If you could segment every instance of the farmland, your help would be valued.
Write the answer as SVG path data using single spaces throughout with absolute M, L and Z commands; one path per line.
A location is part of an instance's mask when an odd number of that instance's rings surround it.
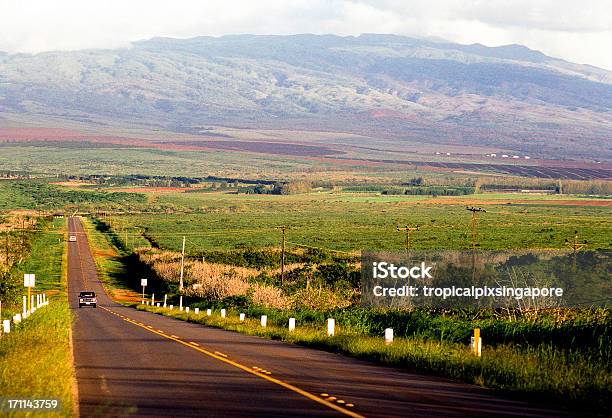
M 470 213 L 465 210 L 466 205 L 481 205 L 488 211 L 480 216 L 479 239 L 482 249 L 528 248 L 563 248 L 565 238 L 572 236 L 575 230 L 589 242 L 590 248 L 611 248 L 610 200 L 570 199 L 559 200 L 549 196 L 483 194 L 458 197 L 403 196 L 387 196 L 371 193 L 335 193 L 331 192 L 286 196 L 262 195 L 239 195 L 223 193 L 166 193 L 152 196 L 153 204 L 194 212 L 179 214 L 117 216 L 112 218 L 113 228 L 121 237 L 128 233 L 130 247 L 147 244 L 142 238 L 143 233 L 158 246 L 172 250 L 179 250 L 183 234 L 187 237 L 187 252 L 195 254 L 209 250 L 227 250 L 246 247 L 259 248 L 277 246 L 280 239 L 279 224 L 288 226 L 287 238 L 290 247 L 302 245 L 338 251 L 355 252 L 361 249 L 402 249 L 404 236 L 395 231 L 396 225 L 419 225 L 421 229 L 413 234 L 414 248 L 462 249 L 469 248 Z

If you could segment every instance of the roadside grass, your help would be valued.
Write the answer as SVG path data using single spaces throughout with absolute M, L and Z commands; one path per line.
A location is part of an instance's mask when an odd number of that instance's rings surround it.
M 64 247 L 64 229 L 65 219 L 59 218 L 49 223 L 46 230 L 36 235 L 31 246 L 30 255 L 22 263 L 15 266 L 15 273 L 22 277 L 22 273 L 32 273 L 36 274 L 36 291 L 52 291 L 52 293 L 66 294 L 66 283 L 62 283 L 62 256 L 65 252 Z
M 532 399 L 566 406 L 573 409 L 583 409 L 600 412 L 609 411 L 612 405 L 612 377 L 610 365 L 592 360 L 590 354 L 584 350 L 561 350 L 548 343 L 534 346 L 514 344 L 502 344 L 491 347 L 484 346 L 482 357 L 478 358 L 471 354 L 467 345 L 421 338 L 396 338 L 391 345 L 385 344 L 383 338 L 354 333 L 337 324 L 335 337 L 326 337 L 324 324 L 318 328 L 298 325 L 295 331 L 289 332 L 286 327 L 268 323 L 267 327 L 261 327 L 259 319 L 248 318 L 242 323 L 238 318 L 238 312 L 228 311 L 228 317 L 222 318 L 217 313 L 209 317 L 202 310 L 197 316 L 193 311 L 189 313 L 158 307 L 138 305 L 137 309 L 155 313 L 178 319 L 223 329 L 301 345 L 342 354 L 390 366 L 400 367 L 415 372 L 447 377 L 490 388 L 525 399 Z
M 66 290 L 67 278 L 67 260 L 66 241 L 62 239 L 65 228 L 65 220 L 57 219 L 48 225 L 46 230 L 35 235 L 32 245 L 32 252 L 19 267 L 19 272 L 36 273 L 36 291 L 48 291 L 50 304 L 37 311 L 26 320 L 17 325 L 13 324 L 10 334 L 3 335 L 0 339 L 0 392 L 3 396 L 35 398 L 55 398 L 60 400 L 62 411 L 48 414 L 51 416 L 72 416 L 74 403 L 73 395 L 74 371 L 70 338 L 72 318 L 68 303 Z M 14 306 L 9 310 L 3 310 L 5 317 L 19 311 L 19 306 Z M 7 416 L 30 416 L 34 413 L 11 413 Z
M 54 398 L 60 400 L 62 411 L 50 414 L 50 416 L 72 416 L 73 401 L 72 384 L 74 377 L 74 373 L 71 349 L 69 342 L 70 338 L 71 315 L 66 298 L 63 296 L 52 300 L 48 306 L 35 312 L 32 316 L 20 324 L 15 326 L 10 334 L 4 335 L 0 339 L 0 392 L 4 397 L 19 398 Z M 14 413 L 7 416 L 23 416 L 23 413 Z
M 100 232 L 95 226 L 89 218 L 81 218 L 81 222 L 86 232 L 90 247 L 93 254 L 97 269 L 97 273 L 102 282 L 105 286 L 106 291 L 110 294 L 112 298 L 122 302 L 136 302 L 140 301 L 140 295 L 128 286 L 128 282 L 127 277 L 128 273 L 125 260 L 125 255 L 122 250 L 116 247 L 110 240 L 111 235 Z

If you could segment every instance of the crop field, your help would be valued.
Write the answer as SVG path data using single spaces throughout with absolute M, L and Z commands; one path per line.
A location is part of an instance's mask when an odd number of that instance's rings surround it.
M 587 240 L 591 249 L 610 249 L 612 245 L 612 199 L 558 199 L 549 196 L 517 195 L 473 195 L 461 197 L 387 196 L 371 193 L 335 193 L 331 192 L 288 196 L 260 195 L 241 195 L 222 193 L 173 193 L 155 194 L 151 199 L 154 205 L 172 206 L 178 211 L 189 211 L 193 213 L 144 214 L 112 217 L 113 229 L 123 238 L 127 233 L 129 247 L 148 244 L 142 239 L 143 234 L 159 247 L 176 251 L 180 249 L 183 234 L 187 237 L 187 251 L 226 250 L 245 247 L 265 247 L 278 246 L 281 238 L 279 226 L 286 225 L 288 246 L 308 246 L 337 251 L 355 252 L 364 249 L 403 249 L 405 236 L 396 231 L 396 226 L 419 226 L 419 230 L 412 233 L 413 248 L 461 249 L 470 248 L 471 230 L 471 212 L 466 210 L 466 206 L 481 206 L 487 211 L 480 214 L 478 222 L 478 243 L 484 249 L 533 248 L 564 248 L 565 239 L 572 237 L 577 229 L 581 240 Z
M 130 132 L 122 134 L 111 132 L 80 132 L 68 128 L 0 128 L 0 168 L 8 170 L 53 174 L 157 174 L 186 176 L 211 175 L 257 178 L 293 178 L 316 175 L 319 179 L 343 178 L 348 179 L 371 178 L 384 172 L 384 177 L 395 180 L 402 179 L 407 171 L 458 175 L 473 174 L 483 175 L 487 174 L 517 176 L 546 179 L 565 179 L 588 180 L 612 178 L 612 166 L 593 162 L 500 158 L 492 159 L 485 156 L 489 149 L 387 141 L 381 138 L 358 137 L 369 146 L 354 145 L 354 135 L 339 132 L 327 133 L 318 132 L 249 130 L 241 131 L 233 130 L 207 131 L 200 135 L 187 135 L 167 132 L 154 135 Z M 447 156 L 445 150 L 452 151 L 452 155 Z

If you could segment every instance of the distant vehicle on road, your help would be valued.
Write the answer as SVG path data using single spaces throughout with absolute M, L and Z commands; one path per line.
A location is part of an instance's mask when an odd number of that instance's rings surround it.
M 95 292 L 91 291 L 81 291 L 79 294 L 79 309 L 83 306 L 93 306 L 95 309 L 97 306 L 97 298 Z
M 76 242 L 77 240 L 76 236 L 74 235 L 70 235 L 69 237 L 69 241 L 72 242 Z

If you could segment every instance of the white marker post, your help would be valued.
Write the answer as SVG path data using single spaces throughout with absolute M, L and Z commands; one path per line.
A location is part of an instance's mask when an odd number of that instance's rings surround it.
M 3 320 L 3 333 L 10 333 L 10 320 L 6 319 L 8 320 Z
M 17 313 L 19 314 L 14 315 L 13 317 L 13 321 L 16 325 L 17 324 L 21 322 L 21 314 Z
M 142 304 L 145 304 L 145 288 L 147 285 L 148 279 L 141 279 L 142 293 Z
M 221 317 L 224 318 L 226 317 L 226 309 L 224 308 L 222 309 L 221 310 Z
M 31 309 L 30 307 L 31 313 L 32 313 L 36 311 L 35 302 L 34 304 L 35 299 L 34 296 L 36 295 L 31 295 L 30 298 L 30 303 Z
M 393 341 L 394 337 L 394 333 L 392 328 L 386 328 L 384 332 L 385 345 L 386 344 L 391 344 Z
M 173 307 L 175 306 L 171 305 L 169 307 L 170 310 L 173 310 Z
M 182 311 L 183 311 L 182 296 L 182 294 L 179 298 L 179 310 Z
M 293 318 L 289 318 L 289 323 L 288 328 L 290 332 L 295 330 L 295 318 L 291 317 Z
M 151 297 L 151 306 L 155 306 L 155 294 L 153 293 Z
M 186 313 L 189 313 L 190 309 L 191 308 L 187 306 L 185 309 Z
M 212 309 L 207 309 L 206 311 L 206 315 L 209 316 L 211 316 L 212 312 Z
M 164 300 L 163 307 L 166 308 L 167 304 L 167 294 L 164 295 Z
M 156 307 L 160 307 L 160 303 L 158 303 L 160 302 L 156 303 Z
M 331 318 L 328 318 L 327 321 L 327 335 L 330 336 L 334 336 L 335 334 L 335 319 Z
M 22 315 L 24 319 L 26 318 L 28 314 L 27 305 L 27 296 L 23 296 L 23 310 Z
M 245 315 L 244 313 L 240 313 L 239 315 L 239 319 L 242 323 L 245 319 Z
M 196 307 L 194 310 L 196 315 L 199 315 L 199 308 Z
M 266 327 L 267 325 L 267 315 L 262 315 L 261 318 L 261 325 L 262 327 Z

